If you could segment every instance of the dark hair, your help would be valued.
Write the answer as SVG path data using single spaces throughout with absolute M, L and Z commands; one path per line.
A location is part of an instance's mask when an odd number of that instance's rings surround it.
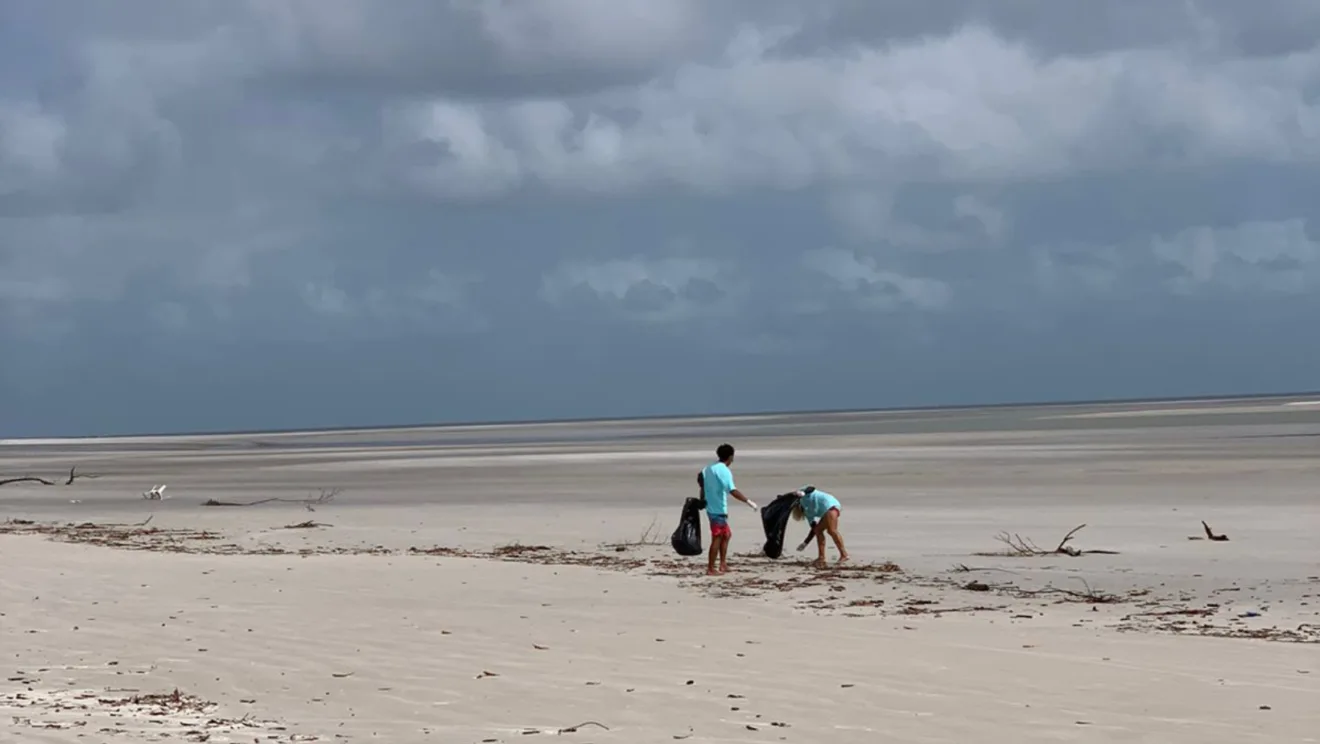
M 726 461 L 735 455 L 735 449 L 731 444 L 725 443 L 719 446 L 716 451 L 717 458 L 722 462 Z

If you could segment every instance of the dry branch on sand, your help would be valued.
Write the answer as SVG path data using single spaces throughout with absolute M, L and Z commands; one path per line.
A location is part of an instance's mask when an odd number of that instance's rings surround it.
M 1077 557 L 1090 554 L 1099 554 L 1116 555 L 1118 551 L 1106 550 L 1080 550 L 1068 545 L 1074 536 L 1087 525 L 1081 524 L 1071 530 L 1064 536 L 1053 550 L 1046 550 L 1041 548 L 1028 538 L 1024 538 L 1016 533 L 1010 534 L 1006 532 L 999 533 L 995 539 L 1007 546 L 1008 550 L 1002 553 L 977 553 L 982 556 L 997 555 L 1005 555 L 1015 557 L 1033 557 L 1053 555 L 1066 555 L 1072 557 Z
M 292 530 L 295 529 L 311 529 L 328 527 L 333 526 L 325 523 L 320 523 L 313 520 L 308 520 L 303 522 L 286 525 L 280 529 Z
M 636 540 L 610 543 L 604 544 L 600 547 L 618 552 L 625 552 L 630 549 L 647 546 L 655 546 L 665 544 L 666 540 L 662 530 L 654 517 L 652 521 Z
M 1203 520 L 1201 521 L 1207 540 L 1219 542 L 1230 540 L 1227 535 L 1214 533 L 1210 526 Z M 1203 539 L 1198 536 L 1188 537 L 1192 540 L 1198 540 Z
M 342 489 L 321 489 L 317 497 L 297 498 L 273 497 L 245 502 L 235 502 L 212 499 L 202 502 L 201 506 L 216 507 L 246 507 L 272 503 L 290 503 L 303 505 L 310 511 L 314 511 L 314 506 L 327 504 L 336 496 L 341 493 Z
M 36 476 L 22 476 L 3 479 L 0 479 L 0 486 L 23 483 L 34 483 L 42 485 L 51 486 L 55 485 L 55 482 Z
M 993 567 L 969 566 L 965 564 L 959 563 L 950 568 L 948 572 L 955 573 L 990 572 L 1000 572 L 1012 574 L 1017 573 L 1005 568 Z
M 1111 604 L 1120 602 L 1132 596 L 1141 596 L 1146 592 L 1139 592 L 1125 596 L 1108 593 L 1095 590 L 1084 579 L 1078 578 L 1084 588 L 1083 592 L 1053 587 L 1047 587 L 1037 590 L 1030 590 L 1013 587 L 1011 591 L 1018 596 L 1029 597 L 1047 595 L 1059 595 L 1066 601 L 1074 601 L 1095 604 Z
M 1056 596 L 1065 602 L 1080 602 L 1092 604 L 1113 604 L 1149 594 L 1148 590 L 1136 590 L 1119 595 L 1096 590 L 1084 579 L 1077 577 L 1083 588 L 1079 591 L 1047 586 L 1040 589 L 1025 589 L 1012 584 L 994 584 L 978 581 L 973 581 L 960 585 L 963 590 L 979 592 L 995 592 L 1021 598 L 1032 598 L 1048 596 Z
M 522 730 L 521 734 L 526 735 L 549 734 L 561 735 L 575 733 L 588 726 L 594 726 L 606 731 L 610 731 L 609 727 L 601 723 L 593 721 L 586 721 L 575 725 L 551 730 L 545 730 L 534 728 L 527 728 Z M 497 674 L 484 672 L 482 676 L 498 676 Z
M 69 471 L 68 475 L 64 477 L 62 481 L 58 481 L 30 475 L 6 478 L 0 479 L 0 486 L 24 483 L 31 483 L 48 486 L 62 485 L 66 486 L 71 485 L 78 479 L 93 479 L 101 476 L 94 474 L 77 473 L 76 466 L 72 466 Z

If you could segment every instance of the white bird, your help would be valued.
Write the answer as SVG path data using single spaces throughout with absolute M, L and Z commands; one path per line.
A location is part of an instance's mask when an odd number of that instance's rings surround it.
M 165 485 L 155 485 L 148 491 L 143 494 L 143 498 L 149 500 L 163 500 L 163 493 L 167 486 Z

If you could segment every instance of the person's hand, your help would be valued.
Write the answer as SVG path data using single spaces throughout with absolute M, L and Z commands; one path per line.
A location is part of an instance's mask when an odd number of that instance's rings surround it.
M 810 541 L 804 541 L 796 547 L 796 552 L 802 552 L 808 545 Z

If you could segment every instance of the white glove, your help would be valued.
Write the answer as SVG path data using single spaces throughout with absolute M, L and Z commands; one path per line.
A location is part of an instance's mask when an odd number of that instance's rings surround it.
M 746 502 L 749 507 L 750 508 L 754 510 L 758 509 L 758 508 L 757 504 L 753 501 L 749 499 Z

